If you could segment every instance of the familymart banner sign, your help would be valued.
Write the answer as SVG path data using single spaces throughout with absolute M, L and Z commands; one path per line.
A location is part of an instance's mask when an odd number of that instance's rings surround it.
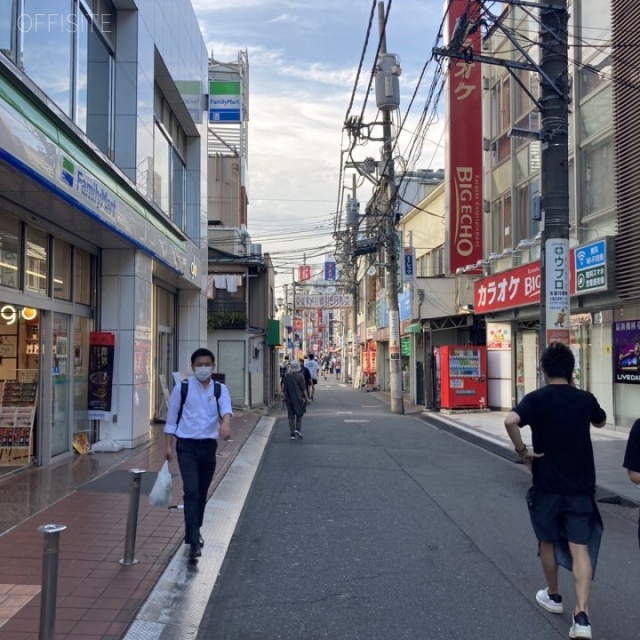
M 238 81 L 209 81 L 209 122 L 214 123 L 240 123 L 242 118 L 241 99 L 241 83 Z

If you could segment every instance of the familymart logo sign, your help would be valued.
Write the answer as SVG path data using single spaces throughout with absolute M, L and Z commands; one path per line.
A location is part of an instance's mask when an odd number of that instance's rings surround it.
M 237 123 L 241 122 L 242 117 L 241 108 L 241 83 L 238 81 L 209 81 L 209 122 L 216 122 Z
M 61 179 L 65 183 L 72 189 L 78 192 L 83 198 L 87 202 L 97 210 L 106 214 L 111 217 L 115 216 L 117 204 L 117 200 L 113 193 L 87 172 L 81 167 L 76 167 L 76 164 L 69 158 L 63 157 L 61 173 Z

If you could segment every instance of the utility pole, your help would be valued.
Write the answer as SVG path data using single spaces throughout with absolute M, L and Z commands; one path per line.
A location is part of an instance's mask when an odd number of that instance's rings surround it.
M 355 172 L 352 176 L 352 197 L 347 200 L 346 219 L 348 252 L 351 257 L 352 285 L 353 304 L 351 312 L 351 329 L 352 335 L 351 352 L 351 356 L 348 370 L 346 358 L 343 358 L 343 369 L 345 382 L 351 374 L 352 385 L 357 388 L 356 375 L 356 370 L 359 359 L 359 346 L 356 341 L 357 331 L 358 325 L 357 321 L 358 311 L 358 261 L 355 252 L 359 220 L 359 204 L 357 200 L 357 184 Z M 345 333 L 345 327 L 343 324 L 343 333 Z
M 378 15 L 381 44 L 375 81 L 376 87 L 376 98 L 378 109 L 382 111 L 383 133 L 383 145 L 382 158 L 384 170 L 382 178 L 385 202 L 386 242 L 387 253 L 386 262 L 387 276 L 386 281 L 389 312 L 389 358 L 390 380 L 391 413 L 404 414 L 402 387 L 402 378 L 400 354 L 400 331 L 398 289 L 398 271 L 395 208 L 396 190 L 394 168 L 391 111 L 398 108 L 400 100 L 398 78 L 401 72 L 397 56 L 387 53 L 385 27 L 384 4 L 381 0 L 378 4 Z
M 569 343 L 570 331 L 569 262 L 569 213 L 568 146 L 569 82 L 568 65 L 568 19 L 567 0 L 548 0 L 540 9 L 541 27 L 541 130 L 542 149 L 541 158 L 541 185 L 543 220 L 541 251 L 541 294 L 539 340 L 540 352 L 551 342 Z

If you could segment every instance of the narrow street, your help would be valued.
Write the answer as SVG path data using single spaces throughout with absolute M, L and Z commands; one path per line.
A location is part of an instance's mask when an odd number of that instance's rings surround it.
M 565 601 L 565 614 L 555 617 L 535 605 L 535 592 L 544 586 L 524 498 L 529 482 L 527 472 L 520 466 L 425 423 L 418 415 L 392 416 L 381 395 L 362 393 L 331 380 L 319 383 L 315 399 L 303 420 L 304 441 L 290 441 L 285 416 L 279 415 L 200 626 L 199 640 L 304 639 L 450 640 L 473 637 L 486 640 L 567 638 L 574 598 L 570 573 L 561 573 L 561 588 Z M 592 599 L 592 625 L 597 640 L 631 640 L 637 638 L 640 625 L 636 590 L 640 560 L 633 509 L 605 504 L 600 506 L 605 523 L 605 533 Z

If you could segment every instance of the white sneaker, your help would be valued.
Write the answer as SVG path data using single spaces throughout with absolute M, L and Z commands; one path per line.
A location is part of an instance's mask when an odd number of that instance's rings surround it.
M 538 591 L 536 595 L 536 601 L 539 605 L 550 613 L 559 614 L 563 613 L 562 597 L 558 594 L 554 594 L 550 596 L 546 588 L 545 589 Z M 574 636 L 578 638 L 583 636 Z
M 569 632 L 569 637 L 573 639 L 582 639 L 591 640 L 592 636 L 591 628 L 587 614 L 584 612 L 580 612 L 573 616 L 573 623 Z

